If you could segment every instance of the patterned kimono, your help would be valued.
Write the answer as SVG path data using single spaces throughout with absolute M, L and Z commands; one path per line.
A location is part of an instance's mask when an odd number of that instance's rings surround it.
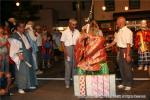
M 37 82 L 34 68 L 32 67 L 33 61 L 32 55 L 30 50 L 26 48 L 25 44 L 21 37 L 20 38 L 19 33 L 14 33 L 9 40 L 10 44 L 10 56 L 15 63 L 17 67 L 16 70 L 16 82 L 19 89 L 29 89 L 29 87 L 38 85 Z M 17 53 L 21 53 L 19 52 L 23 53 L 24 57 L 25 60 L 21 61 L 20 60 L 17 54 Z
M 150 65 L 150 30 L 141 30 L 143 31 L 138 31 L 136 35 L 135 42 L 135 46 L 138 50 L 139 57 L 138 60 L 139 65 Z
M 101 36 L 97 33 L 99 32 L 94 32 L 94 36 L 93 34 L 82 34 L 78 41 L 77 42 L 75 49 L 75 56 L 77 67 L 77 74 L 81 75 L 82 74 L 108 74 L 109 72 L 106 60 L 107 56 L 107 55 L 104 48 L 104 44 L 105 40 L 104 37 Z

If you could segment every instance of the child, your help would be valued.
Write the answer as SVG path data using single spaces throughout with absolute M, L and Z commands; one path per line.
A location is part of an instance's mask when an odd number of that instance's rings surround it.
M 51 67 L 52 61 L 51 63 L 52 55 L 53 45 L 52 36 L 51 35 L 47 35 L 43 40 L 42 47 L 42 51 L 44 62 L 44 67 L 49 68 Z

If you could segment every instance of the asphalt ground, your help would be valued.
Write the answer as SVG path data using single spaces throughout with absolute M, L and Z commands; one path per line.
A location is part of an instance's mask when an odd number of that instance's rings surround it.
M 138 79 L 133 82 L 133 86 L 131 91 L 125 91 L 121 89 L 117 89 L 116 94 L 117 92 L 117 96 L 113 98 L 82 98 L 74 96 L 74 90 L 72 85 L 69 89 L 67 89 L 65 88 L 64 79 L 63 81 L 64 75 L 64 63 L 62 58 L 60 61 L 54 63 L 52 67 L 44 69 L 43 68 L 44 73 L 40 75 L 38 75 L 38 78 L 43 78 L 43 80 L 40 80 L 39 81 L 39 85 L 37 89 L 35 90 L 29 91 L 25 93 L 27 94 L 19 94 L 17 93 L 17 89 L 14 88 L 13 91 L 14 95 L 12 96 L 2 96 L 1 95 L 0 100 L 129 100 L 150 100 L 150 82 L 149 78 L 148 73 L 147 71 L 138 71 L 137 68 L 137 64 L 135 61 L 133 64 L 133 76 Z M 112 74 L 116 74 L 117 79 L 121 77 L 120 76 L 118 68 L 116 65 L 115 60 L 115 58 L 110 58 L 110 61 L 109 59 L 108 63 L 110 69 L 110 73 Z M 117 86 L 119 84 L 119 80 L 117 80 L 116 82 Z M 45 78 L 50 78 L 50 80 L 44 80 Z M 52 80 L 53 79 L 55 80 Z M 145 79 L 147 80 L 144 80 Z

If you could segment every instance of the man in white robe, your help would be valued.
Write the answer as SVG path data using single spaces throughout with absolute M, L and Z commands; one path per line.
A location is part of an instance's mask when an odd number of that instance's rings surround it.
M 25 92 L 24 89 L 32 89 L 34 88 L 35 90 L 37 83 L 36 77 L 35 75 L 35 71 L 32 66 L 33 63 L 32 60 L 33 62 L 31 47 L 28 40 L 24 34 L 25 24 L 21 22 L 19 23 L 17 23 L 16 28 L 16 33 L 12 34 L 12 35 L 9 40 L 10 44 L 10 56 L 15 63 L 17 67 L 16 68 L 16 81 L 18 89 L 18 92 L 22 94 L 26 93 Z

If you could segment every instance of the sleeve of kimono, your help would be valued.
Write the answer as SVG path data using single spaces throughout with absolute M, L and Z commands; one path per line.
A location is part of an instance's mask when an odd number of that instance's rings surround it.
M 38 40 L 37 39 L 33 31 L 29 31 L 29 35 L 32 40 L 34 41 Z
M 17 53 L 22 52 L 22 43 L 19 41 L 15 39 L 10 39 L 8 40 L 10 44 L 10 50 L 9 55 L 11 58 L 15 63 L 16 64 L 18 69 L 19 69 L 20 61 L 19 57 L 18 57 Z
M 33 28 L 29 25 L 27 25 L 26 28 L 29 35 L 32 40 L 35 41 L 37 40 L 37 38 L 34 33 Z

